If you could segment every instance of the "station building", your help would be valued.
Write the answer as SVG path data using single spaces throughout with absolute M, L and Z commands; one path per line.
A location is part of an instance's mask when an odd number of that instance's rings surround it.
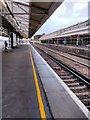
M 34 35 L 34 40 L 38 40 L 42 35 L 36 35 L 35 37 Z
M 89 35 L 90 29 L 90 21 L 88 20 L 85 21 L 77 24 L 76 24 L 66 28 L 62 29 L 59 30 L 46 35 L 44 35 L 39 39 L 41 42 L 41 43 L 56 44 L 60 44 L 71 45 L 84 46 L 90 44 L 90 33 Z

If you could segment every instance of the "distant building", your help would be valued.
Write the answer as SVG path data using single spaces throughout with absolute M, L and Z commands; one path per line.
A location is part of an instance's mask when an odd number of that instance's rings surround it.
M 36 35 L 35 37 L 34 35 L 34 40 L 39 40 L 39 37 L 40 39 L 42 35 Z
M 90 29 L 90 20 L 86 20 L 86 21 L 78 23 L 74 25 L 61 29 L 48 34 L 44 35 L 43 36 L 39 38 L 39 40 L 41 43 L 56 44 L 72 45 L 76 45 L 76 46 L 80 45 L 85 46 L 89 44 L 90 44 L 90 33 L 89 35 Z

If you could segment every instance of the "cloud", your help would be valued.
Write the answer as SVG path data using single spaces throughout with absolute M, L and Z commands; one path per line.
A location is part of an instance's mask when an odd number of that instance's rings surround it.
M 81 10 L 87 7 L 88 5 L 88 3 L 79 2 L 74 4 L 74 9 L 77 10 Z
M 57 10 L 55 14 L 57 15 L 61 14 L 59 15 L 66 13 L 67 9 L 67 8 L 63 3 Z
M 65 2 L 78 3 L 76 2 L 85 3 L 90 1 L 90 0 L 65 0 Z
M 73 17 L 81 17 L 79 18 L 83 17 L 86 17 L 87 19 L 88 15 L 88 3 L 86 2 L 76 2 L 78 3 L 74 3 L 73 12 L 72 18 Z

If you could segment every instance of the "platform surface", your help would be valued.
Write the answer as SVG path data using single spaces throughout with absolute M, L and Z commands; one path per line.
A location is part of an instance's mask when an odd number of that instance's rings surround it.
M 71 97 L 63 86 L 62 83 L 61 79 L 60 78 L 61 83 L 59 82 L 57 77 L 51 69 L 47 64 L 37 52 L 33 47 L 32 45 L 31 45 L 33 56 L 35 62 L 40 76 L 41 80 L 43 84 L 43 86 L 45 90 L 48 100 L 48 101 L 50 105 L 51 110 L 54 117 L 55 118 L 86 118 L 85 114 L 83 112 Z
M 3 63 L 2 66 L 3 66 L 2 73 L 2 108 L 2 117 L 5 118 L 41 118 L 39 110 L 39 108 L 37 96 L 35 84 L 33 74 L 32 66 L 30 58 L 30 46 L 26 45 L 22 45 L 24 46 L 19 46 L 19 47 L 13 50 L 11 51 L 13 52 L 4 52 L 2 58 Z M 43 102 L 45 106 L 46 114 L 47 112 L 47 117 L 51 117 L 48 110 L 46 101 L 44 100 Z M 44 97 L 42 88 L 41 90 L 42 94 L 42 97 Z

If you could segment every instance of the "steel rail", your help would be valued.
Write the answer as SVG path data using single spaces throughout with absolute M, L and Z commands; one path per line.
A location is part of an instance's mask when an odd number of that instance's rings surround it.
M 56 58 L 49 54 L 45 51 L 37 47 L 37 48 L 45 54 L 52 60 L 60 66 L 61 66 L 68 71 L 78 78 L 78 79 L 83 81 L 83 83 L 84 81 L 86 85 L 87 84 L 90 88 L 90 79 L 87 77 L 83 75 L 69 66 L 59 60 L 56 59 Z

